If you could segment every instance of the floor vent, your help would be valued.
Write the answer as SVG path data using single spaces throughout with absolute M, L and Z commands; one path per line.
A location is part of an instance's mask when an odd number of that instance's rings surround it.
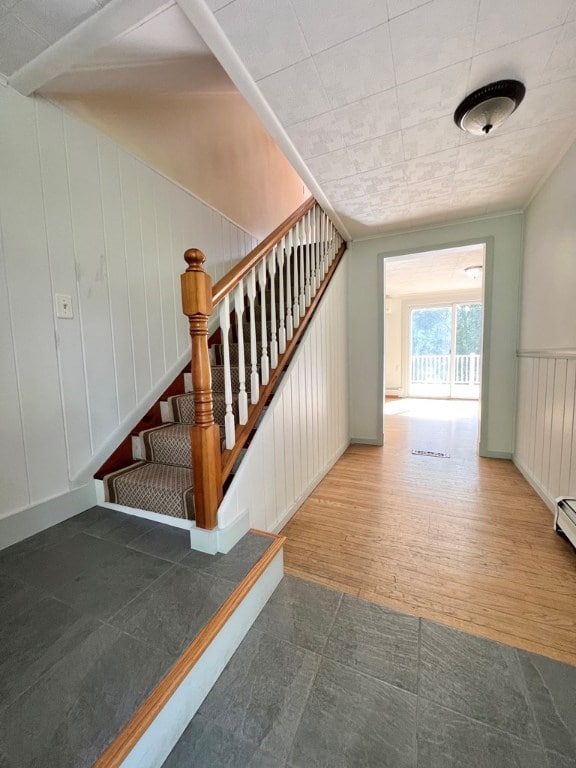
M 443 452 L 439 452 L 413 449 L 411 452 L 413 455 L 417 455 L 433 457 L 442 458 L 450 458 L 450 454 Z

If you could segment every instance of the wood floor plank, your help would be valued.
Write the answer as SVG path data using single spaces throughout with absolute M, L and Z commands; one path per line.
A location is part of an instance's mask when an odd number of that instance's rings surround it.
M 409 401 L 405 400 L 399 413 L 386 416 L 386 439 L 384 447 L 352 445 L 282 531 L 287 538 L 284 551 L 287 572 L 411 614 L 576 664 L 576 554 L 570 544 L 554 533 L 549 510 L 510 461 L 477 457 L 477 403 Z M 450 459 L 412 455 L 412 448 L 448 452 Z

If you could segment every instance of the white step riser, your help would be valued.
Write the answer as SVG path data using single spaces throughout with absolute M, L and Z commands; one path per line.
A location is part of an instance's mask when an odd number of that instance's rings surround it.
M 160 404 L 161 415 L 162 423 L 169 423 L 174 421 L 172 411 L 168 401 L 161 401 Z

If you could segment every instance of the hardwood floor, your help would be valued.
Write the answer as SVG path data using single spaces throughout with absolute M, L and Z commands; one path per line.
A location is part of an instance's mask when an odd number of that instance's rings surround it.
M 387 403 L 385 447 L 352 445 L 281 532 L 288 538 L 284 548 L 286 573 L 316 581 L 372 601 L 476 634 L 576 664 L 576 551 L 553 531 L 551 513 L 510 461 L 478 458 L 476 454 L 477 430 L 477 404 L 472 402 L 398 400 Z M 412 455 L 411 449 L 449 452 L 450 459 Z

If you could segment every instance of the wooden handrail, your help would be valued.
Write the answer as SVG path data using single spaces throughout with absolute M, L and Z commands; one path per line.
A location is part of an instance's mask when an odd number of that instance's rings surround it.
M 215 284 L 212 291 L 212 300 L 214 305 L 218 304 L 227 294 L 231 292 L 240 281 L 244 277 L 257 265 L 262 258 L 268 254 L 271 250 L 292 228 L 315 204 L 315 198 L 311 197 L 306 201 L 243 259 L 226 275 Z

